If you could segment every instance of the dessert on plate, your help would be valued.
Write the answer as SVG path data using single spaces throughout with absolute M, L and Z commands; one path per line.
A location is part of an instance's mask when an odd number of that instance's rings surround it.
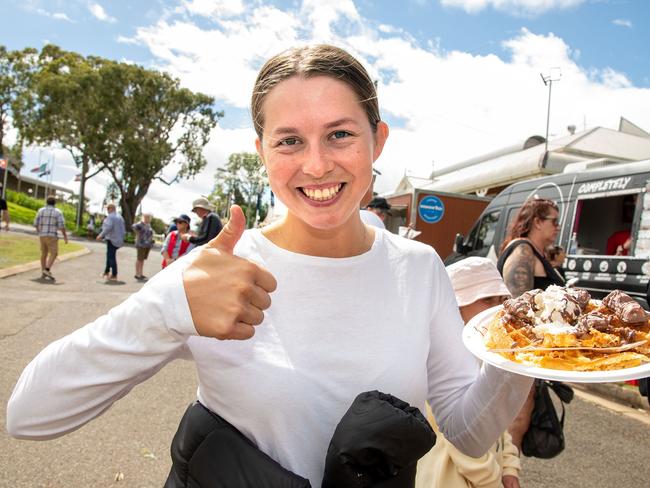
M 597 371 L 616 370 L 633 367 L 650 361 L 650 315 L 633 298 L 618 290 L 613 291 L 602 300 L 594 300 L 586 290 L 567 288 L 552 285 L 545 290 L 537 289 L 526 292 L 520 296 L 506 301 L 487 326 L 484 336 L 487 349 L 518 363 L 545 368 L 578 371 Z

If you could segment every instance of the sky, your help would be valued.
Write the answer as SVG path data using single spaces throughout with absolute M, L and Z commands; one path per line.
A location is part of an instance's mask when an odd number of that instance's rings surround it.
M 361 60 L 377 82 L 381 114 L 392 130 L 388 142 L 375 167 L 381 172 L 374 189 L 382 194 L 393 190 L 404 175 L 428 176 L 432 170 L 518 143 L 535 134 L 545 136 L 549 90 L 539 75 L 562 74 L 552 87 L 549 139 L 567 134 L 567 126 L 575 125 L 578 131 L 599 126 L 616 129 L 621 116 L 650 131 L 650 2 L 643 0 L 349 0 L 143 0 L 133 1 L 81 0 L 0 0 L 0 11 L 3 21 L 0 43 L 13 50 L 53 43 L 64 49 L 131 63 L 167 72 L 180 79 L 183 86 L 214 96 L 216 108 L 225 112 L 204 151 L 209 164 L 197 177 L 169 186 L 155 181 L 141 207 L 164 219 L 189 211 L 192 199 L 212 191 L 215 171 L 226 163 L 230 153 L 255 150 L 248 102 L 257 71 L 268 57 L 293 46 L 325 42 L 345 48 Z M 40 162 L 54 161 L 52 181 L 79 191 L 74 179 L 77 170 L 68 154 L 62 149 L 31 147 L 25 152 L 25 174 Z M 100 174 L 87 185 L 92 209 L 99 210 L 109 178 Z M 164 176 L 173 178 L 173 168 L 168 168 Z

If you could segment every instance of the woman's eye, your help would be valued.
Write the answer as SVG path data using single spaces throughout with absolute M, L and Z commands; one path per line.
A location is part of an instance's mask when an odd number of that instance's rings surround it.
M 349 132 L 342 130 L 338 131 L 336 131 L 332 134 L 332 138 L 337 139 L 341 139 L 347 137 L 351 135 Z
M 297 144 L 299 139 L 292 137 L 281 140 L 279 143 L 280 146 L 292 146 Z

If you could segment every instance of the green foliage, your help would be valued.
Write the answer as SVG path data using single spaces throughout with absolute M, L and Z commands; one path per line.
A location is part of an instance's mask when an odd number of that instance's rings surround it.
M 269 186 L 262 162 L 258 155 L 254 153 L 241 152 L 231 154 L 225 168 L 219 168 L 215 174 L 215 186 L 209 198 L 214 205 L 218 213 L 225 216 L 231 204 L 236 204 L 240 206 L 246 215 L 248 228 L 253 227 L 258 220 L 258 201 Z M 268 207 L 266 204 L 261 204 L 259 210 L 259 222 L 266 217 Z
M 46 45 L 38 57 L 38 69 L 29 79 L 30 93 L 23 98 L 22 108 L 16 117 L 20 133 L 27 141 L 45 144 L 57 143 L 71 152 L 85 176 L 87 172 L 108 171 L 119 189 L 121 211 L 128 228 L 132 224 L 139 204 L 146 194 L 152 181 L 156 179 L 166 182 L 164 168 L 175 162 L 173 182 L 196 175 L 207 163 L 201 151 L 208 141 L 210 133 L 224 113 L 213 110 L 213 98 L 181 87 L 179 81 L 166 74 L 134 65 L 65 51 L 53 45 Z
M 36 211 L 45 205 L 45 201 L 41 199 L 37 199 L 29 196 L 23 193 L 7 189 L 6 192 L 6 199 L 8 202 L 12 202 L 16 204 Z
M 4 140 L 9 124 L 10 117 L 15 121 L 16 115 L 21 111 L 22 102 L 25 98 L 25 94 L 28 90 L 28 82 L 36 53 L 35 49 L 29 48 L 19 51 L 8 51 L 5 46 L 0 45 L 0 152 L 8 159 L 9 163 L 19 168 L 21 165 L 22 141 L 19 133 L 19 141 L 12 149 L 6 148 Z
M 36 215 L 36 211 L 30 208 L 23 207 L 15 203 L 8 201 L 8 207 L 10 219 L 11 223 L 18 223 L 28 225 L 33 225 L 34 220 Z
M 11 221 L 30 225 L 33 224 L 34 218 L 38 210 L 47 204 L 44 199 L 37 199 L 29 196 L 23 193 L 10 190 L 6 190 L 6 201 L 14 205 L 9 207 Z M 74 229 L 76 221 L 76 207 L 67 203 L 57 202 L 56 207 L 63 213 L 66 229 Z M 82 227 L 85 227 L 89 216 L 85 214 Z
M 168 224 L 166 223 L 161 219 L 153 216 L 150 224 L 156 234 L 163 234 L 167 231 Z

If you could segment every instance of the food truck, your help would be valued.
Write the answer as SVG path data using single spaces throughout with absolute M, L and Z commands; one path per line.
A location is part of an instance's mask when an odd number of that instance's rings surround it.
M 418 235 L 413 239 L 433 246 L 442 258 L 452 253 L 456 233 L 465 233 L 481 214 L 491 199 L 466 194 L 450 193 L 416 188 L 408 192 L 386 196 L 387 201 L 391 204 L 391 209 L 385 223 L 387 229 L 395 233 L 400 233 L 400 227 L 414 229 Z
M 444 261 L 449 264 L 469 256 L 486 256 L 496 261 L 497 254 L 506 234 L 508 226 L 526 199 L 536 196 L 553 200 L 558 204 L 560 215 L 560 231 L 556 242 L 568 252 L 563 268 L 566 279 L 577 279 L 575 286 L 586 289 L 596 298 L 602 297 L 614 289 L 620 289 L 632 296 L 648 310 L 648 286 L 650 272 L 650 159 L 638 162 L 610 164 L 600 167 L 585 162 L 568 165 L 563 173 L 512 184 L 502 191 L 486 206 L 469 231 L 456 236 L 454 251 Z

